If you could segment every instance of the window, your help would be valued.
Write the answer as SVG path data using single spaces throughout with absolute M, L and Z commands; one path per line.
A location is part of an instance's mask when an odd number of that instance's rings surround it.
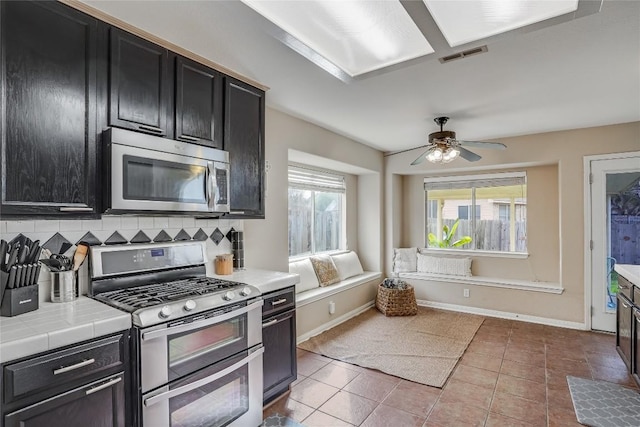
M 288 171 L 288 213 L 289 235 L 289 256 L 294 257 L 345 249 L 344 228 L 344 211 L 345 181 L 343 176 L 323 171 L 314 170 L 298 166 L 290 165 Z
M 429 246 L 429 233 L 436 242 L 428 247 L 453 248 L 463 250 L 510 252 L 527 252 L 526 223 L 526 173 L 500 173 L 470 176 L 432 178 L 425 178 L 424 183 L 426 205 L 430 208 L 425 217 L 426 230 L 425 243 Z M 444 228 L 452 229 L 457 221 L 456 233 L 448 240 Z M 471 237 L 471 243 L 460 244 L 460 240 L 466 236 Z M 433 213 L 432 206 L 438 206 Z

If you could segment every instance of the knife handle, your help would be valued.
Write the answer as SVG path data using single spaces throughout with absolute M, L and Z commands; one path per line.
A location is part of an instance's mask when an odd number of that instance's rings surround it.
M 12 266 L 10 269 L 9 276 L 7 283 L 7 288 L 14 288 L 15 284 L 15 278 L 17 271 L 17 270 L 16 266 Z
M 16 277 L 14 287 L 17 288 L 21 287 L 23 282 L 24 276 L 24 269 L 23 265 L 17 265 Z
M 31 272 L 29 280 L 29 284 L 32 285 L 38 284 L 37 283 L 37 275 L 38 265 L 34 263 L 31 266 Z

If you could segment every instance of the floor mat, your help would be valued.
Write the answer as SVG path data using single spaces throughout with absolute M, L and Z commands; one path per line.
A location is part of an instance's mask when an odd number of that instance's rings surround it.
M 566 376 L 578 422 L 584 425 L 595 427 L 640 427 L 640 393 L 631 389 L 610 382 L 590 380 L 571 376 Z
M 276 413 L 264 419 L 263 422 L 262 427 L 304 427 L 303 425 L 285 416 Z

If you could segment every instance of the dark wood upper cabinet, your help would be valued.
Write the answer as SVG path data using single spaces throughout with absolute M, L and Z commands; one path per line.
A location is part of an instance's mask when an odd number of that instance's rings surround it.
M 264 186 L 265 156 L 264 125 L 265 109 L 265 99 L 263 91 L 230 77 L 225 77 L 225 101 L 224 118 L 225 122 L 224 137 L 224 149 L 229 152 L 231 165 L 230 178 L 230 197 L 231 211 L 228 217 L 249 218 L 264 218 L 265 212 Z
M 173 75 L 169 63 L 169 53 L 167 49 L 111 26 L 110 31 L 110 70 L 109 125 L 134 130 L 172 138 L 172 124 L 169 119 L 171 115 Z
M 185 58 L 179 56 L 175 57 L 175 139 L 222 149 L 222 123 L 223 91 L 222 77 L 219 72 Z
M 43 2 L 1 1 L 0 6 L 1 68 L 0 91 L 0 135 L 2 143 L 0 154 L 2 181 L 0 210 L 4 219 L 23 215 L 54 216 L 79 214 L 88 215 L 97 213 L 95 180 L 97 163 L 96 150 L 97 25 L 97 20 L 57 2 Z

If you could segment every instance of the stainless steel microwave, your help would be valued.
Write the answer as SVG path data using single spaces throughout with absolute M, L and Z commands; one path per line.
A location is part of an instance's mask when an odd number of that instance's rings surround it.
M 229 153 L 224 151 L 194 144 L 159 137 L 117 128 L 109 128 L 103 134 L 104 164 L 107 179 L 104 191 L 105 213 L 174 213 L 198 215 L 229 212 Z

